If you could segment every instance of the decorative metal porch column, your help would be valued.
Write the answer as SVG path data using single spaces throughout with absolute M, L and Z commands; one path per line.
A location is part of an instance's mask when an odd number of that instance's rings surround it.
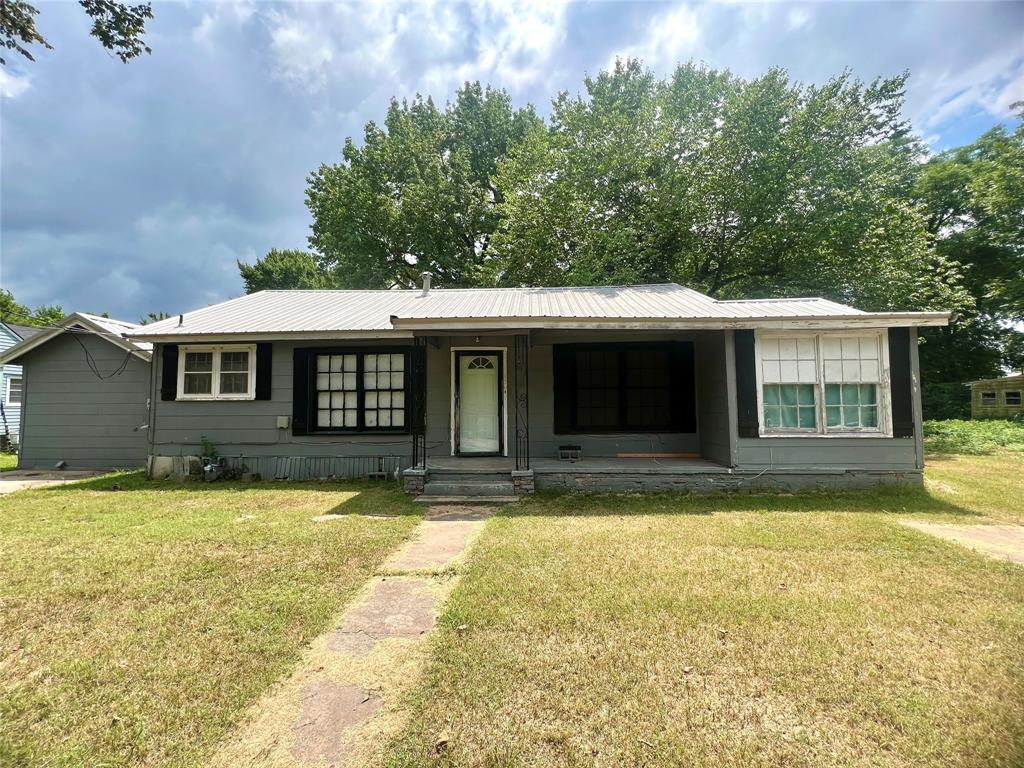
M 410 384 L 412 399 L 410 412 L 411 420 L 410 424 L 412 436 L 412 462 L 413 468 L 425 470 L 427 461 L 426 434 L 427 391 L 426 380 L 426 346 L 429 340 L 425 337 L 421 336 L 415 338 L 411 359 Z
M 520 334 L 515 336 L 514 382 L 515 386 L 514 396 L 515 410 L 515 467 L 517 471 L 530 470 L 529 409 L 528 380 L 529 364 L 529 334 Z

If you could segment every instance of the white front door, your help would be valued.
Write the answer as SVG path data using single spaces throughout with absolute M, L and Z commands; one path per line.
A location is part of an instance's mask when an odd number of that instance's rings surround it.
M 460 455 L 471 454 L 500 454 L 502 450 L 501 429 L 501 357 L 499 353 L 458 352 L 457 357 L 456 405 L 457 409 L 457 451 Z

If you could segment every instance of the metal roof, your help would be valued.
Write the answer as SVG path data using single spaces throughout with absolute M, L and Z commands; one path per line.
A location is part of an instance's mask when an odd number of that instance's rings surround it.
M 129 336 L 136 339 L 185 339 L 198 336 L 319 335 L 333 334 L 410 336 L 412 330 L 455 328 L 478 322 L 483 327 L 608 327 L 617 324 L 624 328 L 646 323 L 651 327 L 737 327 L 744 321 L 756 320 L 773 321 L 823 318 L 876 319 L 881 326 L 888 317 L 892 324 L 930 324 L 948 321 L 949 313 L 868 313 L 821 298 L 719 301 L 681 285 L 670 283 L 649 285 L 554 288 L 448 289 L 365 290 L 275 290 L 261 291 L 136 328 Z
M 40 332 L 23 339 L 0 354 L 0 364 L 5 364 L 15 360 L 31 350 L 44 344 L 63 333 L 87 334 L 99 337 L 147 361 L 152 357 L 152 344 L 145 341 L 130 340 L 126 337 L 144 326 L 86 313 L 73 313 L 60 320 L 56 325 L 38 329 Z

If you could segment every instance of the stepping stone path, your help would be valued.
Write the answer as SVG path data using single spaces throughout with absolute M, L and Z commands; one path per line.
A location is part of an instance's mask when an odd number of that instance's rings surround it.
M 407 544 L 392 554 L 340 617 L 332 629 L 314 641 L 293 675 L 278 685 L 253 708 L 244 724 L 211 761 L 212 766 L 232 767 L 287 768 L 360 766 L 372 762 L 388 739 L 402 727 L 404 715 L 400 706 L 401 696 L 416 683 L 428 659 L 428 637 L 458 576 L 464 553 L 494 508 L 431 507 Z

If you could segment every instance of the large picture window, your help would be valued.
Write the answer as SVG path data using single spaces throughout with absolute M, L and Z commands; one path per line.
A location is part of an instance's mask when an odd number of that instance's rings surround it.
M 558 345 L 554 346 L 555 382 L 555 433 L 646 432 L 695 432 L 695 415 L 692 344 L 684 342 L 641 343 L 631 344 L 596 344 Z
M 177 399 L 186 400 L 238 400 L 255 399 L 255 345 L 225 346 L 204 345 L 191 347 L 185 346 L 179 347 Z
M 311 350 L 309 362 L 311 373 L 309 400 L 311 404 L 310 430 L 314 432 L 406 431 L 407 352 L 403 350 L 357 349 L 332 350 Z
M 887 359 L 886 334 L 874 332 L 865 334 L 844 333 L 759 334 L 757 338 L 761 434 L 827 434 L 846 433 L 889 434 L 891 430 L 887 392 L 884 386 Z

